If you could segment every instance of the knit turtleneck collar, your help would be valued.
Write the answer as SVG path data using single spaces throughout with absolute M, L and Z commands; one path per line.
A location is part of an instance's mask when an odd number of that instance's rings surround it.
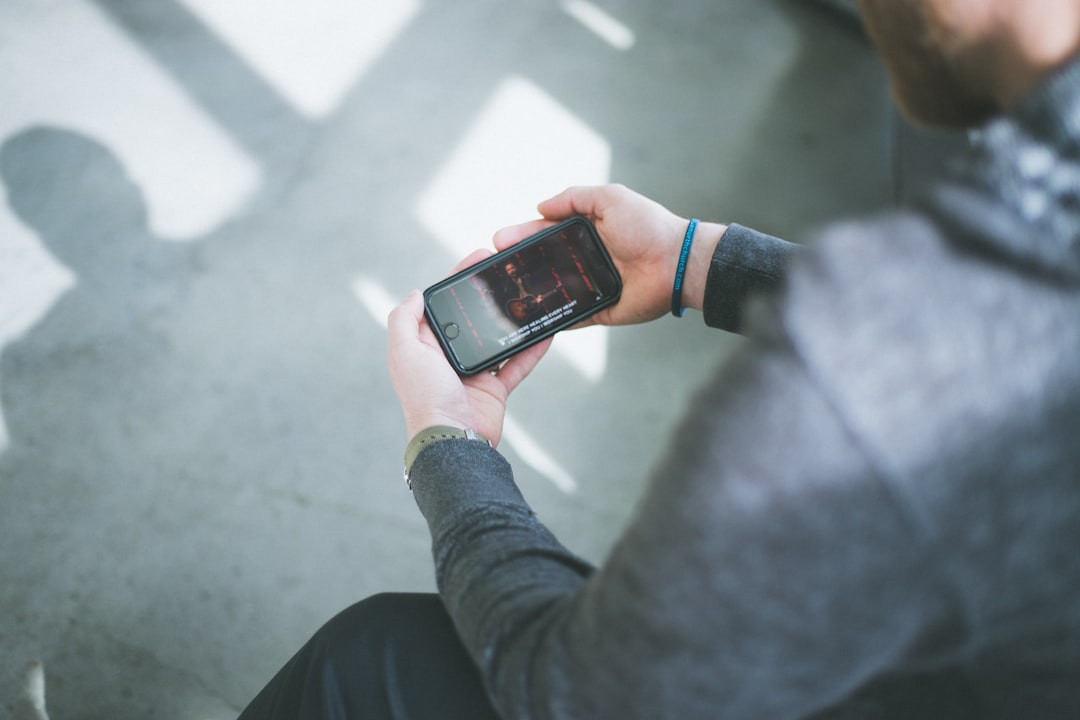
M 976 135 L 970 153 L 954 168 L 953 181 L 935 189 L 929 201 L 944 221 L 957 225 L 962 235 L 995 245 L 997 251 L 1054 273 L 1080 278 L 1080 57 L 1027 98 L 1010 114 L 994 120 Z

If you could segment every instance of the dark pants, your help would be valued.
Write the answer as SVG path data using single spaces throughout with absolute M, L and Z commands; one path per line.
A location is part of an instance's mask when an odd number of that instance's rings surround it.
M 241 714 L 241 720 L 330 719 L 337 720 L 379 718 L 407 719 L 440 718 L 494 719 L 498 717 L 484 691 L 478 671 L 462 645 L 437 594 L 381 594 L 359 602 L 329 621 L 285 666 Z

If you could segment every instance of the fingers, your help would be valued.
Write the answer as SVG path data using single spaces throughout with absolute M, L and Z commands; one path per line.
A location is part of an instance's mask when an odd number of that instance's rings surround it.
M 581 215 L 595 221 L 601 219 L 606 208 L 613 204 L 615 194 L 625 190 L 620 185 L 606 185 L 604 186 L 590 186 L 570 187 L 553 197 L 543 201 L 538 206 L 538 210 L 544 218 L 505 228 L 495 233 L 493 240 L 495 248 L 501 251 L 542 230 L 560 221 L 575 215 Z
M 387 322 L 389 344 L 391 350 L 402 342 L 416 339 L 419 333 L 420 321 L 423 315 L 423 302 L 422 293 L 418 290 L 414 290 L 396 307 L 390 312 Z
M 450 274 L 454 274 L 483 260 L 493 254 L 489 249 L 477 249 L 458 262 L 451 271 Z
M 497 377 L 506 389 L 507 393 L 511 392 L 530 374 L 544 356 L 550 347 L 553 338 L 548 338 L 511 357 L 497 372 Z
M 496 249 L 502 251 L 528 237 L 554 224 L 552 220 L 539 219 L 498 230 L 493 237 L 493 243 Z
M 616 204 L 620 194 L 629 191 L 621 185 L 612 184 L 610 185 L 571 187 L 551 198 L 540 203 L 537 208 L 543 217 L 552 220 L 563 219 L 575 215 L 581 215 L 596 221 L 602 219 L 606 209 Z
M 422 292 L 415 289 L 403 300 L 401 304 L 392 310 L 388 317 L 387 326 L 388 349 L 391 362 L 393 363 L 395 351 L 406 345 L 418 342 L 426 346 L 438 347 L 438 342 L 424 315 L 424 304 Z
M 541 202 L 538 206 L 538 210 L 544 218 L 553 219 L 560 219 L 569 217 L 576 214 L 584 215 L 589 218 L 593 215 L 589 212 L 594 204 L 591 188 L 583 187 L 571 187 L 553 197 Z
M 404 298 L 402 302 L 391 311 L 388 317 L 388 326 L 393 327 L 400 324 L 409 318 L 417 320 L 423 312 L 423 305 L 422 294 L 420 290 L 413 290 Z

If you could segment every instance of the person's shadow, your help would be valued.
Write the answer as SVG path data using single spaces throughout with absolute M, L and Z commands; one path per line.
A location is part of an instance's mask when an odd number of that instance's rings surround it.
M 221 618 L 275 606 L 281 583 L 313 587 L 334 576 L 325 604 L 339 606 L 356 580 L 339 568 L 355 560 L 356 549 L 333 539 L 351 533 L 359 517 L 412 539 L 418 559 L 427 555 L 421 533 L 399 494 L 382 490 L 400 460 L 386 451 L 401 432 L 391 421 L 372 425 L 367 406 L 389 407 L 392 400 L 384 374 L 361 371 L 376 342 L 381 366 L 383 329 L 365 318 L 348 288 L 351 262 L 276 226 L 290 210 L 234 221 L 209 236 L 185 243 L 164 242 L 150 231 L 142 193 L 113 154 L 91 138 L 59 128 L 35 127 L 12 137 L 0 148 L 0 172 L 11 208 L 76 280 L 29 332 L 0 351 L 0 403 L 9 431 L 9 445 L 0 455 L 0 611 L 16 617 L 0 617 L 0 644 L 20 668 L 31 659 L 44 659 L 47 673 L 70 688 L 99 687 L 103 665 L 141 688 L 138 698 L 164 713 L 191 697 L 192 673 L 200 687 L 252 686 L 253 681 L 233 666 L 264 652 L 262 637 Z M 213 639 L 190 630 L 192 613 L 215 618 Z M 294 614 L 299 625 L 330 611 L 315 607 Z M 206 666 L 207 644 L 220 648 L 221 667 Z M 79 714 L 109 714 L 107 704 L 96 709 L 82 697 Z
M 54 679 L 84 687 L 99 685 L 101 674 L 116 670 L 114 659 L 132 651 L 123 638 L 158 632 L 150 623 L 138 628 L 130 621 L 178 588 L 166 570 L 171 558 L 157 549 L 144 559 L 138 551 L 156 544 L 138 524 L 148 521 L 168 534 L 168 517 L 177 507 L 167 467 L 192 449 L 181 430 L 192 419 L 178 399 L 192 392 L 194 379 L 186 376 L 172 317 L 183 308 L 199 263 L 198 245 L 159 242 L 148 229 L 146 208 L 139 190 L 110 151 L 85 136 L 57 128 L 35 127 L 9 138 L 0 150 L 0 172 L 11 208 L 75 276 L 75 282 L 36 326 L 0 353 L 0 401 L 11 442 L 0 457 L 0 523 L 6 539 L 0 545 L 0 645 L 8 656 L 0 659 L 17 667 L 34 658 L 49 660 L 46 669 Z M 169 681 L 155 673 L 131 682 Z
M 54 257 L 76 275 L 76 282 L 52 307 L 45 318 L 22 339 L 6 348 L 0 358 L 0 398 L 11 435 L 10 454 L 30 452 L 54 465 L 74 464 L 84 477 L 86 469 L 108 473 L 109 445 L 123 441 L 125 407 L 142 401 L 131 394 L 142 378 L 168 364 L 172 342 L 165 317 L 179 306 L 197 262 L 197 246 L 159 242 L 148 230 L 146 207 L 140 192 L 110 150 L 84 136 L 57 128 L 35 127 L 11 137 L 0 150 L 0 171 L 12 210 L 40 237 Z

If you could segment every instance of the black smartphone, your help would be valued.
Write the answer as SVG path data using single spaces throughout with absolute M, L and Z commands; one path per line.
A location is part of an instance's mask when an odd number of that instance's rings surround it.
M 501 363 L 514 354 L 584 319 L 618 301 L 622 287 L 621 278 L 591 223 L 583 217 L 574 217 L 538 233 L 424 290 L 425 315 L 452 366 L 462 375 L 471 375 Z

